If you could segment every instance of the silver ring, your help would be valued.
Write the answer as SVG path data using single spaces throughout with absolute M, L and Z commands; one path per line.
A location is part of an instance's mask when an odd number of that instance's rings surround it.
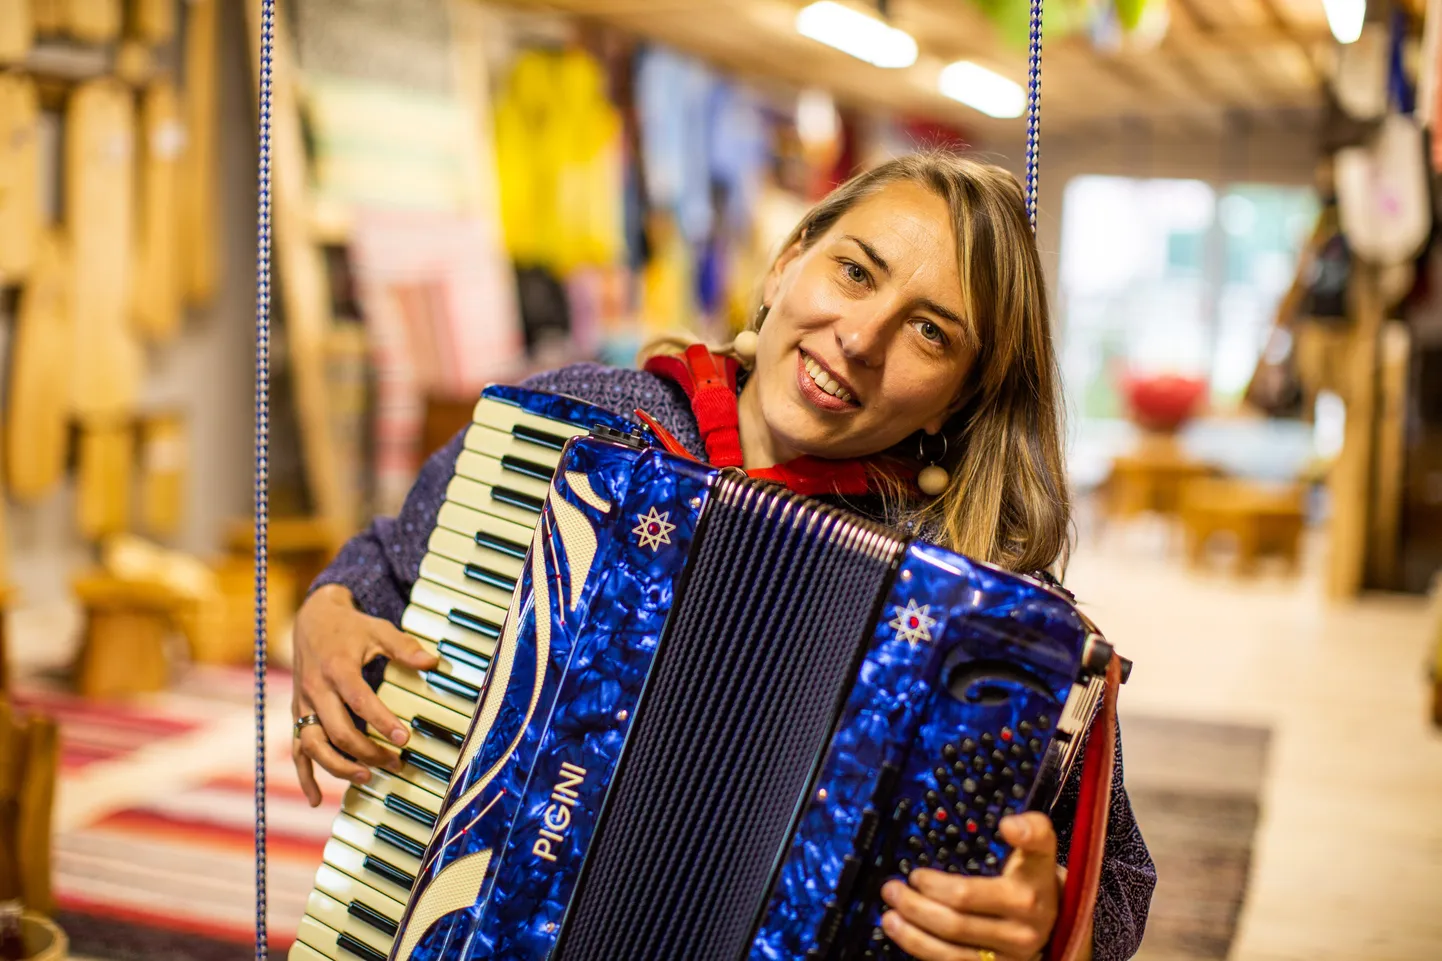
M 319 725 L 321 722 L 316 714 L 308 714 L 294 721 L 293 726 L 293 734 L 294 738 L 299 739 L 302 729 L 309 725 Z

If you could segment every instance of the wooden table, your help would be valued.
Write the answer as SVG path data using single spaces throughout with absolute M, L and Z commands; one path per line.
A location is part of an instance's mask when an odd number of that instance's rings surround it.
M 1301 537 L 1306 521 L 1304 486 L 1295 483 L 1273 484 L 1237 479 L 1198 479 L 1190 482 L 1183 493 L 1180 511 L 1188 542 L 1189 558 L 1194 566 L 1204 561 L 1208 545 L 1216 533 L 1231 533 L 1237 541 L 1236 573 L 1251 573 L 1261 555 L 1274 555 L 1283 558 L 1292 572 L 1298 568 Z
M 1182 494 L 1187 485 L 1194 480 L 1211 476 L 1215 473 L 1214 468 L 1186 453 L 1173 435 L 1144 435 L 1134 451 L 1113 459 L 1108 480 L 1106 500 L 1108 517 L 1122 520 L 1144 513 L 1155 513 L 1174 516 L 1179 512 Z

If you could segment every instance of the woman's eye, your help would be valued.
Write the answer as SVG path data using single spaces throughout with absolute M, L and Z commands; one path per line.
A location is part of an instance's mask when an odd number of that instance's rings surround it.
M 944 343 L 945 339 L 944 333 L 936 323 L 924 320 L 918 322 L 917 328 L 924 338 L 935 343 Z
M 865 270 L 857 264 L 848 262 L 844 266 L 847 277 L 853 282 L 859 284 L 865 284 L 869 278 Z

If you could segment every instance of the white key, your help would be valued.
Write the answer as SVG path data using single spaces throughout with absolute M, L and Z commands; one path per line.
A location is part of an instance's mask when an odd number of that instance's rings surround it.
M 514 405 L 488 398 L 482 398 L 473 411 L 473 422 L 478 423 L 508 434 L 518 425 L 565 439 L 589 432 L 593 425 L 580 426 L 530 413 Z
M 336 961 L 331 956 L 324 954 L 296 939 L 287 955 L 288 961 Z
M 393 661 L 387 664 L 384 676 L 386 681 L 411 693 L 454 711 L 468 719 L 475 713 L 476 701 L 466 699 L 443 689 L 438 683 L 444 683 L 444 678 L 433 680 L 421 676 L 419 672 Z
M 463 450 L 459 456 L 456 465 L 456 476 L 478 483 L 495 486 L 502 486 L 544 500 L 550 486 L 549 480 L 542 480 L 517 471 L 504 468 L 500 460 L 469 450 Z
M 402 630 L 436 645 L 443 641 L 448 641 L 489 661 L 493 657 L 498 641 L 492 637 L 451 622 L 445 615 L 416 604 L 410 604 L 402 614 Z M 430 599 L 437 602 L 443 599 L 439 594 L 433 594 Z
M 374 825 L 369 825 L 341 811 L 337 814 L 332 826 L 332 837 L 366 854 L 383 861 L 413 877 L 420 871 L 421 863 L 420 858 L 376 836 Z
M 405 904 L 396 901 L 354 878 L 339 871 L 327 864 L 322 863 L 317 872 L 315 888 L 330 897 L 346 905 L 357 901 L 387 920 L 398 925 L 405 911 Z
M 433 530 L 428 542 L 429 553 L 463 564 L 473 564 L 513 580 L 518 579 L 524 565 L 524 558 L 518 558 L 479 542 L 475 533 L 465 534 L 438 526 Z M 481 537 L 486 537 L 490 532 L 482 530 Z M 520 547 L 523 552 L 526 546 L 523 542 Z
M 489 627 L 487 632 L 472 630 L 459 625 L 465 632 L 460 636 L 472 639 L 464 645 L 479 651 L 482 643 L 488 640 L 494 645 L 505 622 L 507 608 L 484 602 L 422 577 L 413 584 L 411 595 L 411 605 L 422 607 L 445 620 L 452 611 L 459 611 Z
M 312 890 L 307 906 L 307 914 L 311 920 L 317 921 L 339 934 L 345 934 L 384 955 L 388 955 L 393 941 L 393 936 L 388 935 L 364 921 L 349 914 L 346 905 L 317 890 Z
M 463 535 L 473 539 L 477 531 L 483 531 L 516 545 L 523 552 L 529 547 L 535 528 L 535 519 L 528 525 L 516 523 L 449 501 L 444 501 L 438 513 L 437 526 Z
M 413 780 L 404 776 L 405 768 L 399 775 L 377 768 L 369 768 L 370 779 L 366 784 L 353 787 L 347 790 L 358 790 L 369 794 L 384 804 L 389 796 L 398 799 L 392 803 L 406 802 L 422 810 L 433 820 L 440 815 L 444 787 L 431 791 L 432 780 L 428 778 Z M 429 830 L 428 826 L 422 825 L 424 829 Z
M 396 832 L 423 848 L 430 840 L 431 830 L 408 817 L 395 813 L 373 798 L 352 788 L 346 791 L 341 810 L 353 817 L 374 827 L 385 827 Z
M 557 449 L 479 425 L 474 425 L 468 429 L 463 442 L 464 450 L 500 459 L 509 457 L 524 461 L 526 465 L 516 465 L 530 469 L 530 464 L 545 472 L 548 480 L 558 466 L 562 451 Z
M 539 507 L 530 508 L 543 502 L 544 494 L 531 501 L 526 501 L 520 504 L 510 503 L 493 495 L 494 487 L 456 474 L 449 483 L 446 492 L 447 500 L 478 511 L 534 529 L 539 521 Z M 532 496 L 523 493 L 523 497 Z M 503 491 L 499 496 L 505 496 Z
M 371 871 L 364 866 L 366 854 L 362 851 L 332 836 L 324 850 L 324 861 L 336 869 L 358 880 L 385 895 L 403 903 L 408 901 L 410 893 L 408 889 L 394 883 Z
M 420 567 L 421 577 L 477 600 L 485 602 L 504 610 L 509 607 L 515 584 L 508 587 L 500 586 L 505 582 L 498 578 L 495 583 L 472 576 L 465 565 L 429 552 L 423 557 Z M 486 571 L 477 569 L 475 573 L 481 577 L 487 577 Z
M 462 739 L 469 727 L 469 718 L 413 694 L 388 682 L 383 682 L 377 691 L 379 699 L 408 726 L 413 719 L 420 719 Z M 435 759 L 448 767 L 454 767 L 458 756 L 458 749 L 449 738 L 434 737 L 422 734 L 412 726 L 412 733 L 405 747 Z
M 463 660 L 453 657 L 442 651 L 437 643 L 412 631 L 411 636 L 423 649 L 439 658 L 437 672 L 471 686 L 479 691 L 483 689 L 488 670 L 476 666 L 467 654 L 467 659 Z M 449 642 L 446 651 L 455 651 L 455 642 Z M 476 705 L 471 703 L 470 713 L 474 713 Z

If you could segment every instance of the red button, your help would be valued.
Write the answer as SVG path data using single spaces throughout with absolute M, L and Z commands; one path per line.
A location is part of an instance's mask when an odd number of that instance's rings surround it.
M 1000 736 L 1003 741 L 1010 742 L 1013 737 L 1012 731 L 1008 728 L 1004 727 L 1000 732 Z
M 945 809 L 939 808 L 935 811 L 934 819 L 938 821 L 946 821 L 948 816 Z
M 969 833 L 977 833 L 978 829 L 977 823 L 972 819 L 968 819 L 966 823 L 966 828 Z

